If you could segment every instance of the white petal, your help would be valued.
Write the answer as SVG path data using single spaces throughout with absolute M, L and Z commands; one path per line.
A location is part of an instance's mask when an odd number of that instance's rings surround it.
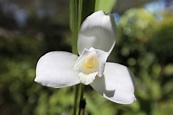
M 123 104 L 128 104 L 132 103 L 136 100 L 134 94 L 134 80 L 133 76 L 129 70 L 128 69 L 128 68 L 122 65 L 114 63 L 106 63 L 104 74 L 104 76 L 102 77 L 96 77 L 96 78 L 92 84 L 90 84 L 95 90 L 99 92 L 106 98 L 114 102 L 120 103 Z
M 54 52 L 50 52 L 46 54 L 40 58 L 37 64 L 36 71 L 36 76 L 35 81 L 42 84 L 43 85 L 55 88 L 59 88 L 69 86 L 73 86 L 71 85 L 78 84 L 80 81 L 80 79 L 78 75 L 79 73 L 73 69 L 75 62 L 77 59 L 79 57 L 71 53 L 65 52 L 60 52 L 56 51 Z
M 88 49 L 91 47 L 102 50 L 106 52 L 111 52 L 115 44 L 116 31 L 116 27 L 114 19 L 112 15 L 104 15 L 106 14 L 102 11 L 98 11 L 86 18 L 86 19 L 83 23 L 81 27 L 81 28 L 78 39 L 78 51 L 80 55 L 85 48 Z

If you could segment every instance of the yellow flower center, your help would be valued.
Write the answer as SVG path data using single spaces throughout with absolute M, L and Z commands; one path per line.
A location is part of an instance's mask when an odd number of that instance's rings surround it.
M 99 64 L 98 59 L 96 55 L 93 54 L 84 59 L 83 64 L 83 66 L 87 69 L 97 69 Z

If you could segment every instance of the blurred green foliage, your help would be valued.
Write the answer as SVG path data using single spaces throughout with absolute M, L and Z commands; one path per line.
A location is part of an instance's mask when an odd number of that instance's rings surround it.
M 173 111 L 171 108 L 173 107 L 172 100 L 173 102 L 172 94 L 173 96 L 173 65 L 172 67 L 173 62 L 172 58 L 173 38 L 172 34 L 173 26 L 173 15 L 164 15 L 161 20 L 157 20 L 157 19 L 154 15 L 147 11 L 143 9 L 129 9 L 122 17 L 118 26 L 119 32 L 119 36 L 117 40 L 116 48 L 115 48 L 114 52 L 116 56 L 115 58 L 118 63 L 121 63 L 129 67 L 133 72 L 136 77 L 136 90 L 137 102 L 133 105 L 137 105 L 136 115 L 156 115 L 171 114 Z M 132 108 L 134 107 L 136 106 L 132 106 Z
M 120 24 L 120 28 L 122 32 L 123 30 L 124 35 L 128 36 L 131 40 L 132 42 L 136 41 L 143 42 L 147 42 L 149 38 L 149 34 L 150 36 L 153 29 L 153 25 L 155 24 L 154 20 L 155 22 L 154 16 L 150 13 L 144 9 L 140 8 L 137 9 L 131 9 L 125 12 L 125 14 L 121 17 Z
M 173 31 L 172 27 L 173 29 L 173 16 L 169 16 L 171 15 L 167 16 L 165 16 L 167 17 L 163 19 L 158 23 L 157 23 L 156 27 L 157 27 L 154 32 L 153 39 L 151 41 L 151 49 L 154 50 L 155 54 L 156 52 L 157 54 L 162 60 L 163 61 L 168 61 L 173 60 L 171 57 L 173 57 L 173 49 L 172 45 L 173 41 L 173 37 L 172 35 Z M 169 60 L 167 60 L 168 58 Z
M 135 93 L 137 100 L 134 104 L 128 105 L 121 105 L 108 101 L 95 91 L 89 86 L 86 86 L 85 99 L 86 97 L 86 113 L 89 115 L 143 115 L 170 115 L 173 111 L 173 63 L 172 59 L 173 43 L 173 38 L 172 34 L 173 26 L 173 16 L 168 13 L 164 14 L 161 20 L 157 20 L 155 16 L 143 9 L 130 9 L 122 16 L 119 23 L 117 24 L 118 32 L 117 42 L 110 59 L 114 59 L 115 62 L 128 66 L 134 72 L 136 83 L 136 89 Z M 22 32 L 14 32 L 14 30 L 7 31 L 0 29 L 6 35 L 0 35 L 0 61 L 1 59 L 0 68 L 0 114 L 5 115 L 68 115 L 72 113 L 73 99 L 73 94 L 72 87 L 69 87 L 61 89 L 54 89 L 42 86 L 34 82 L 35 74 L 35 66 L 40 56 L 49 51 L 56 50 L 71 51 L 71 48 L 69 38 L 69 32 L 68 28 L 60 26 L 47 20 L 48 21 L 39 21 L 39 27 L 33 24 L 28 30 L 22 30 Z M 49 22 L 46 26 L 45 22 Z M 45 25 L 41 28 L 40 25 Z

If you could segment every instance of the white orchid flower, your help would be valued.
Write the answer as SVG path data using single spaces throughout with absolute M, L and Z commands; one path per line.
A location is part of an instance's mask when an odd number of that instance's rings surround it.
M 111 15 L 107 15 L 102 11 L 98 11 L 87 17 L 81 26 L 81 29 L 79 33 L 78 42 L 78 49 L 79 57 L 76 55 L 71 53 L 60 51 L 49 52 L 40 58 L 37 64 L 36 71 L 36 76 L 35 81 L 43 85 L 55 88 L 60 88 L 70 86 L 81 83 L 88 85 L 88 84 L 101 94 L 106 98 L 111 101 L 123 104 L 129 104 L 135 102 L 134 89 L 134 83 L 133 76 L 128 69 L 128 68 L 122 65 L 115 63 L 106 62 L 107 58 L 112 50 L 115 44 L 116 31 L 114 19 Z

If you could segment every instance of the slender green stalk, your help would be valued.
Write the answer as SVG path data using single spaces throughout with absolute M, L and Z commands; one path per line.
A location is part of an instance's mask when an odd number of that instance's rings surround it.
M 80 115 L 82 112 L 82 115 L 84 115 L 85 111 L 84 113 L 86 103 L 84 97 L 83 99 L 84 93 L 84 85 L 82 84 L 80 84 L 80 95 L 79 104 L 78 115 Z
M 74 86 L 74 95 L 75 93 L 74 98 L 74 107 L 73 114 L 76 115 L 77 113 L 78 107 L 77 109 L 78 105 L 78 101 L 79 91 L 79 85 L 80 84 Z
M 83 4 L 83 0 L 79 0 L 79 4 L 78 8 L 79 6 L 78 15 L 78 30 L 79 32 L 80 28 L 82 20 L 82 10 Z

